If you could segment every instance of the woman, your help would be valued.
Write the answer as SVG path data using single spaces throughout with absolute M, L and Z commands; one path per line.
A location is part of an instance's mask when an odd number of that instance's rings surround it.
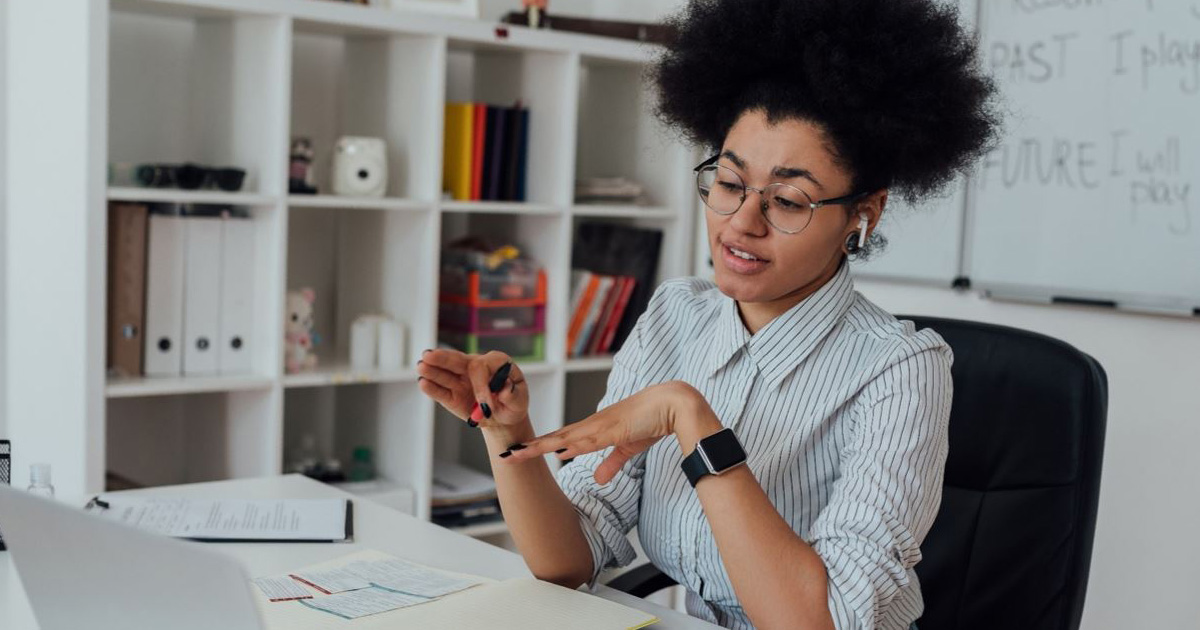
M 715 150 L 697 169 L 697 191 L 703 200 L 716 283 L 684 278 L 663 284 L 616 357 L 599 413 L 554 433 L 536 438 L 527 412 L 530 393 L 519 368 L 514 368 L 500 393 L 489 392 L 488 381 L 509 359 L 502 355 L 469 356 L 450 351 L 427 352 L 420 367 L 422 391 L 481 430 L 490 450 L 503 512 L 516 542 L 535 576 L 571 587 L 590 581 L 605 567 L 627 565 L 635 556 L 626 535 L 635 525 L 648 558 L 687 589 L 688 612 L 728 627 L 905 629 L 924 608 L 914 566 L 939 505 L 951 399 L 950 350 L 937 334 L 897 320 L 855 292 L 845 261 L 880 241 L 874 232 L 892 191 L 915 201 L 942 188 L 986 150 L 994 137 L 993 88 L 978 67 L 974 43 L 958 24 L 955 12 L 934 0 L 697 0 L 672 19 L 680 35 L 655 67 L 661 116 L 692 139 Z M 552 476 L 542 455 L 575 460 Z

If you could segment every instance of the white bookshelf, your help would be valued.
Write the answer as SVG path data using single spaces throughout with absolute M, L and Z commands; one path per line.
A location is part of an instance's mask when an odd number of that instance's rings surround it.
M 59 150 L 87 155 L 86 171 L 102 178 L 109 163 L 196 163 L 247 168 L 246 185 L 237 193 L 111 187 L 87 197 L 87 213 L 103 217 L 107 201 L 228 204 L 248 209 L 257 229 L 255 357 L 252 374 L 208 377 L 104 379 L 104 330 L 90 319 L 103 312 L 104 274 L 75 268 L 55 273 L 88 295 L 75 300 L 94 309 L 70 315 L 87 330 L 86 371 L 103 387 L 75 387 L 61 394 L 88 412 L 86 421 L 50 425 L 79 434 L 66 445 L 36 427 L 37 414 L 14 418 L 46 461 L 76 457 L 103 465 L 55 466 L 56 482 L 83 492 L 102 490 L 104 467 L 152 485 L 281 473 L 305 434 L 314 435 L 321 450 L 349 464 L 355 446 L 370 446 L 380 475 L 415 491 L 418 516 L 428 519 L 432 463 L 436 456 L 481 465 L 482 440 L 419 393 L 414 365 L 422 350 L 437 345 L 437 265 L 443 244 L 465 235 L 481 233 L 518 243 L 547 268 L 546 360 L 522 366 L 534 393 L 531 414 L 539 431 L 554 430 L 595 408 L 612 357 L 565 359 L 572 236 L 581 221 L 609 221 L 664 230 L 658 280 L 690 273 L 695 220 L 690 172 L 696 154 L 657 127 L 641 79 L 654 50 L 640 44 L 311 0 L 123 0 L 71 3 L 65 10 L 87 13 L 87 42 L 63 52 L 93 71 L 86 95 L 108 105 L 101 133 L 85 134 Z M 448 101 L 514 102 L 520 99 L 530 110 L 528 203 L 443 201 L 441 186 L 443 104 Z M 382 200 L 330 196 L 328 159 L 334 142 L 342 134 L 384 137 L 389 147 L 389 184 Z M 403 369 L 387 372 L 354 370 L 348 366 L 349 323 L 364 312 L 389 312 L 407 327 L 408 352 Z M 315 289 L 319 370 L 286 375 L 282 366 L 284 293 L 303 286 Z M 582 205 L 572 198 L 576 177 L 632 176 L 648 187 L 647 206 Z M 320 195 L 287 195 L 287 155 L 290 138 L 300 134 L 314 140 Z M 102 261 L 106 231 L 102 220 L 83 235 Z M 503 530 L 491 525 L 466 531 L 491 536 Z M 87 50 L 104 51 L 88 64 Z

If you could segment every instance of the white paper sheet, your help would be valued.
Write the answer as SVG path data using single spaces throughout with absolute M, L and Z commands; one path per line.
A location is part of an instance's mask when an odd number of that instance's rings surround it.
M 347 571 L 377 586 L 390 590 L 426 598 L 436 598 L 463 590 L 481 583 L 480 579 L 437 571 L 425 566 L 399 559 L 354 562 L 346 567 Z
M 289 575 L 257 578 L 252 581 L 271 602 L 279 602 L 310 598 L 314 595 Z
M 352 571 L 348 566 L 319 570 L 305 570 L 289 574 L 294 578 L 304 582 L 328 594 L 334 594 L 371 587 L 371 581 Z
M 356 619 L 430 601 L 425 598 L 412 596 L 376 587 L 370 587 L 317 598 L 299 601 L 305 606 L 332 614 L 345 619 Z
M 107 498 L 108 509 L 97 507 L 91 510 L 109 518 L 143 529 L 181 538 L 224 540 L 338 541 L 347 539 L 346 521 L 350 503 L 343 499 L 269 500 L 201 500 L 131 497 L 123 496 L 118 498 Z

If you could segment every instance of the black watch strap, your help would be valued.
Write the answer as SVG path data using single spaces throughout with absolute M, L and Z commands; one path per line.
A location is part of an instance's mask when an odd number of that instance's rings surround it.
M 692 487 L 695 487 L 699 480 L 705 476 L 711 474 L 700 453 L 699 448 L 695 448 L 691 454 L 682 461 L 681 467 Z

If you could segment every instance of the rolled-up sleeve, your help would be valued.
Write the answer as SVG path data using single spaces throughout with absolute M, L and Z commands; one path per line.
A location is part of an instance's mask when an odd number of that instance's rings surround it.
M 837 630 L 872 630 L 885 618 L 896 595 L 909 583 L 912 568 L 921 560 L 920 545 L 931 526 L 940 505 L 945 462 L 948 450 L 947 433 L 952 394 L 951 351 L 937 335 L 925 330 L 914 337 L 860 393 L 851 411 L 854 424 L 853 436 L 842 449 L 842 473 L 833 486 L 832 495 L 810 530 L 809 541 L 826 566 L 828 577 L 828 604 Z
M 627 536 L 638 520 L 646 453 L 641 453 L 630 459 L 615 478 L 606 485 L 599 485 L 594 479 L 594 471 L 612 449 L 581 455 L 559 470 L 556 478 L 564 493 L 574 505 L 593 557 L 593 572 L 588 588 L 594 588 L 598 576 L 604 568 L 626 566 L 635 560 L 636 553 Z M 598 411 L 639 391 L 640 387 L 637 367 L 641 360 L 640 321 L 614 358 L 614 363 L 608 379 L 606 393 L 598 406 Z

